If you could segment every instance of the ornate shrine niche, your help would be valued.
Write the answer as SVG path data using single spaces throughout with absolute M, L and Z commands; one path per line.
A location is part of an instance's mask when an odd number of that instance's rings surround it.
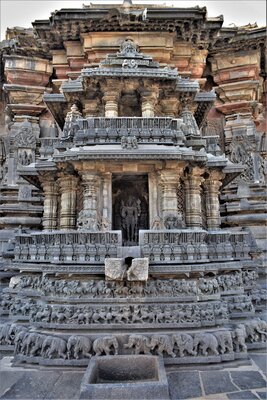
M 148 189 L 148 175 L 124 175 L 114 174 L 112 181 L 113 224 L 113 229 L 122 231 L 123 246 L 131 246 L 138 245 L 139 234 L 139 230 L 145 229 L 149 229 L 149 215 L 148 208 L 149 210 Z
M 129 117 L 140 117 L 142 116 L 141 105 L 140 95 L 135 91 L 124 91 L 121 93 L 121 97 L 119 103 L 119 116 L 122 117 L 126 116 Z

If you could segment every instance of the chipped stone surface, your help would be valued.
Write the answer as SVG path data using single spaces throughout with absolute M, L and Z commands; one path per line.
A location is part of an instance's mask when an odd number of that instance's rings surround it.
M 124 259 L 122 258 L 106 258 L 105 261 L 105 279 L 108 280 L 117 281 L 121 281 L 124 279 L 126 271 L 126 266 L 124 263 Z
M 127 271 L 127 280 L 132 281 L 147 281 L 148 279 L 148 274 L 149 262 L 148 258 L 136 258 L 132 260 L 132 263 L 130 267 Z
M 232 379 L 234 383 L 238 387 L 242 390 L 254 388 L 259 388 L 266 387 L 266 381 L 263 377 L 260 372 L 256 371 L 232 371 L 231 374 Z
M 178 371 L 176 372 L 171 372 L 167 375 L 168 377 L 170 395 L 171 399 L 186 399 L 200 397 L 202 393 L 200 379 L 198 371 Z
M 231 379 L 228 372 L 222 371 L 202 371 L 201 374 L 202 381 L 204 386 L 204 390 L 207 395 L 219 393 L 224 393 L 232 391 L 234 391 L 238 388 L 231 382 Z

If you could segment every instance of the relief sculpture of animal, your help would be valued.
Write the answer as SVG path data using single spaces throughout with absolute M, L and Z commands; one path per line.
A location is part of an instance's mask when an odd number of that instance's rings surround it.
M 69 359 L 73 357 L 72 356 L 76 359 L 83 358 L 91 358 L 92 354 L 90 352 L 92 347 L 92 343 L 90 339 L 88 337 L 84 336 L 74 336 L 74 335 L 69 337 L 67 344 L 67 355 Z
M 176 357 L 176 355 L 173 351 L 173 344 L 171 336 L 157 334 L 159 335 L 153 335 L 151 338 L 150 344 L 151 350 L 155 349 L 156 353 L 160 356 L 163 356 L 163 353 L 167 353 L 168 355 L 172 357 Z
M 192 336 L 188 334 L 184 333 L 177 333 L 179 334 L 174 334 L 172 335 L 172 339 L 174 346 L 176 345 L 178 349 L 178 353 L 180 357 L 184 357 L 185 355 L 189 355 L 196 356 L 197 354 L 195 350 L 194 349 L 194 341 Z
M 67 344 L 65 340 L 58 337 L 52 336 L 47 336 L 43 343 L 42 347 L 41 354 L 43 357 L 52 358 L 61 358 L 66 359 L 67 355 L 66 353 L 67 349 Z
M 150 339 L 147 337 L 143 335 L 131 334 L 128 339 L 128 343 L 124 345 L 124 348 L 130 348 L 134 349 L 134 354 L 138 355 L 139 354 L 151 354 L 150 349 Z
M 233 351 L 233 344 L 231 332 L 226 330 L 219 331 L 213 332 L 213 335 L 217 338 L 218 344 L 218 350 L 219 350 L 221 354 L 223 354 L 227 352 L 232 353 Z
M 111 351 L 113 351 L 115 355 L 118 355 L 118 351 L 119 345 L 117 340 L 116 337 L 110 336 L 104 336 L 106 337 L 101 337 L 94 340 L 93 345 L 93 349 L 95 353 L 96 356 L 99 356 L 105 353 L 105 355 L 110 355 Z
M 210 333 L 197 333 L 194 337 L 194 351 L 199 355 L 208 356 L 210 352 L 210 355 L 218 355 L 218 342 L 216 337 Z

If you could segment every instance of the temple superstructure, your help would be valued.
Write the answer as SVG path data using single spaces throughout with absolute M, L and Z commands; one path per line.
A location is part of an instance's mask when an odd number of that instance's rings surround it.
M 10 30 L 2 48 L 6 97 L 6 129 L 2 149 L 2 217 L 4 253 L 3 268 L 13 275 L 3 296 L 2 311 L 22 325 L 12 327 L 8 344 L 15 345 L 16 360 L 59 365 L 65 357 L 65 365 L 85 365 L 91 355 L 112 354 L 163 354 L 165 364 L 222 362 L 246 357 L 248 348 L 261 348 L 266 340 L 264 321 L 257 319 L 264 307 L 267 291 L 258 283 L 264 272 L 260 248 L 264 249 L 263 214 L 266 144 L 261 105 L 264 101 L 265 63 L 263 59 L 264 34 L 258 27 L 222 28 L 223 17 L 207 19 L 205 8 L 148 7 L 124 1 L 123 5 L 92 5 L 79 9 L 55 11 L 47 21 L 34 21 L 33 26 L 38 39 L 32 46 L 33 33 Z M 243 55 L 243 46 L 246 41 L 248 55 Z M 29 337 L 34 337 L 33 344 L 25 344 Z M 234 50 L 232 56 L 227 52 L 228 46 Z

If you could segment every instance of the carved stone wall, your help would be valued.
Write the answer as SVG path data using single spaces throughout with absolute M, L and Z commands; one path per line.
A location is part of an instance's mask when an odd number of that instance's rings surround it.
M 5 243 L 3 267 L 12 277 L 3 293 L 0 312 L 13 321 L 0 328 L 0 346 L 11 346 L 18 361 L 48 365 L 85 365 L 92 355 L 127 354 L 150 354 L 163 356 L 166 364 L 223 362 L 246 358 L 248 350 L 266 347 L 266 323 L 259 318 L 266 307 L 266 289 L 262 286 L 263 258 L 258 247 L 264 251 L 266 239 L 264 231 L 266 161 L 266 134 L 264 124 L 266 97 L 266 64 L 263 58 L 266 30 L 255 27 L 222 28 L 223 17 L 208 18 L 206 8 L 160 7 L 160 15 L 155 7 L 110 7 L 89 5 L 80 10 L 60 10 L 53 13 L 50 19 L 33 22 L 35 31 L 15 28 L 8 31 L 7 39 L 0 44 L 1 67 L 2 71 L 0 109 L 5 111 L 5 122 L 0 120 L 1 205 L 0 226 L 4 227 L 0 242 Z M 122 273 L 117 281 L 112 274 L 113 264 Z M 111 273 L 105 276 L 106 263 Z

